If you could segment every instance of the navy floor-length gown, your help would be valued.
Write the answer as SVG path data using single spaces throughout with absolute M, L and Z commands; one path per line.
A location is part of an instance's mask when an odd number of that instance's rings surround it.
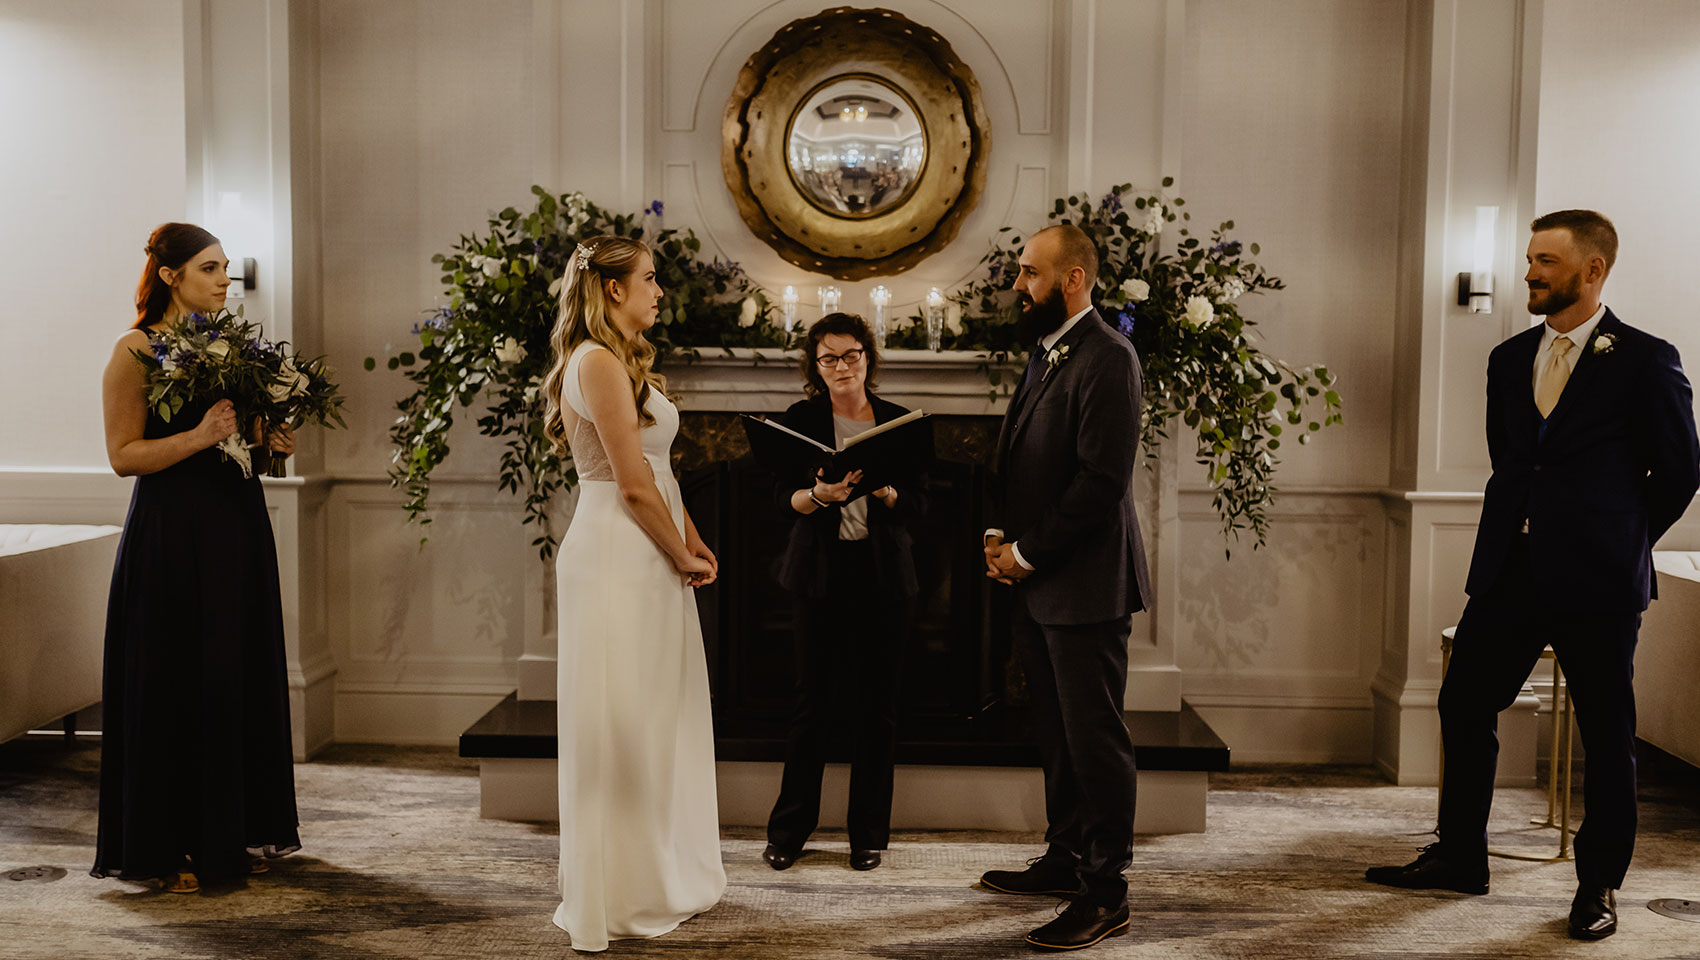
M 280 589 L 274 539 L 260 482 L 210 448 L 136 481 L 113 575 L 106 626 L 99 829 L 93 876 L 132 879 L 160 877 L 188 868 L 205 882 L 247 875 L 253 854 L 280 855 L 299 848 L 295 802 Z M 206 407 L 190 405 L 167 424 L 150 411 L 144 436 L 152 440 L 196 427 Z

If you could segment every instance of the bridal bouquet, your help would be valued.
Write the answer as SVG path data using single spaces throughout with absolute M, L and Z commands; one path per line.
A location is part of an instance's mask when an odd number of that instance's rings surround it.
M 346 426 L 339 411 L 343 400 L 321 359 L 304 359 L 286 343 L 273 343 L 264 337 L 259 325 L 243 320 L 240 306 L 235 314 L 223 309 L 209 316 L 196 313 L 176 321 L 149 339 L 147 351 L 132 351 L 144 368 L 148 407 L 168 423 L 191 400 L 214 401 L 225 397 L 233 402 L 239 423 L 253 425 L 252 439 L 262 444 L 251 450 L 248 437 L 236 433 L 216 445 L 225 460 L 237 463 L 245 478 L 254 474 L 253 449 L 269 460 L 265 470 L 273 477 L 284 476 L 283 458 L 271 458 L 262 441 L 266 433 L 281 426 L 298 427 L 307 423 Z

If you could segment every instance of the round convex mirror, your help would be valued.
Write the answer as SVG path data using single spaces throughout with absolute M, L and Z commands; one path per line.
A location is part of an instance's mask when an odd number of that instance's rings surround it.
M 849 74 L 830 78 L 809 94 L 792 117 L 786 133 L 787 168 L 794 183 L 807 202 L 829 215 L 853 219 L 877 216 L 902 204 L 922 178 L 928 154 L 926 128 L 913 104 L 901 91 L 871 75 Z

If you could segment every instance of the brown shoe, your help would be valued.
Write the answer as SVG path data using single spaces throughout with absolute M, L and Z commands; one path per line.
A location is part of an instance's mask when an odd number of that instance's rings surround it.
M 982 885 L 997 892 L 1016 895 L 1074 897 L 1082 888 L 1076 867 L 1059 859 L 1040 857 L 1028 861 L 1028 868 L 1021 871 L 993 870 L 985 872 L 979 880 Z
M 1125 902 L 1113 907 L 1098 906 L 1076 899 L 1054 920 L 1028 934 L 1025 941 L 1035 947 L 1046 950 L 1075 950 L 1091 946 L 1108 937 L 1126 934 L 1130 924 L 1129 910 Z

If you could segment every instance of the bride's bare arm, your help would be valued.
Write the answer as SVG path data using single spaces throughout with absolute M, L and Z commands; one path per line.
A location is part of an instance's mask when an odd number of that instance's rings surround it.
M 618 360 L 606 350 L 591 350 L 580 366 L 580 386 L 599 438 L 609 458 L 617 486 L 629 510 L 639 525 L 680 572 L 688 573 L 705 563 L 691 554 L 673 521 L 670 510 L 658 488 L 648 462 L 643 455 L 639 423 L 629 379 Z
M 124 477 L 148 474 L 165 469 L 218 442 L 236 431 L 235 413 L 229 401 L 221 400 L 210 409 L 195 428 L 158 439 L 144 439 L 147 418 L 146 387 L 143 370 L 131 351 L 147 349 L 147 335 L 140 331 L 132 331 L 119 339 L 102 376 L 103 409 L 106 445 L 110 464 L 117 475 Z

